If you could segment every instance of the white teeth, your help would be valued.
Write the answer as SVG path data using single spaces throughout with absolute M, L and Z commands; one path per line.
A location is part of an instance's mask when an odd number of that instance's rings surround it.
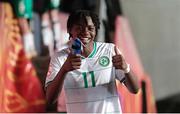
M 89 38 L 82 38 L 81 41 L 85 42 L 89 41 Z

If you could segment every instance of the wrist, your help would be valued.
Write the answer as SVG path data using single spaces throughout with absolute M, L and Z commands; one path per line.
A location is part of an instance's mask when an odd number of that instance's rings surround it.
M 127 66 L 124 70 L 124 73 L 129 73 L 130 71 L 130 64 L 127 64 Z
M 62 73 L 65 74 L 68 72 L 69 72 L 69 71 L 65 65 L 64 64 L 61 68 Z

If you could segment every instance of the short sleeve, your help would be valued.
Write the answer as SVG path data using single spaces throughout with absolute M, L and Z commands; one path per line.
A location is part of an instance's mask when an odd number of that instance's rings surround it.
M 125 75 L 124 71 L 123 71 L 119 69 L 115 69 L 115 75 L 116 79 L 120 81 L 122 84 L 125 80 Z
M 64 63 L 66 59 L 66 57 L 62 55 L 65 55 L 61 52 L 62 53 L 55 53 L 52 57 L 50 61 L 50 62 L 46 78 L 45 85 L 45 89 L 52 80 L 53 82 L 53 80 L 56 76 L 60 69 Z

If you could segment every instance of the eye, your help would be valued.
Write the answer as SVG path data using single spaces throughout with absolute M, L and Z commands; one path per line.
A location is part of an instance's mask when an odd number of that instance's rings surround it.
M 91 26 L 87 28 L 89 29 L 87 30 L 94 31 L 95 29 L 95 27 Z
M 75 26 L 74 30 L 75 29 L 77 31 L 82 31 L 82 27 L 80 26 Z

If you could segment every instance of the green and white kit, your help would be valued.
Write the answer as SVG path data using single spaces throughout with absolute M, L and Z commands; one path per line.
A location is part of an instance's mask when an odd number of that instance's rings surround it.
M 115 78 L 121 81 L 124 79 L 124 73 L 118 74 L 120 75 L 115 75 L 115 68 L 113 67 L 112 58 L 115 54 L 114 48 L 114 44 L 108 43 L 95 42 L 94 45 L 94 49 L 88 58 L 83 58 L 82 60 L 80 69 L 74 70 L 67 73 L 64 81 L 64 85 L 66 98 L 66 104 L 67 112 L 70 113 L 122 113 L 119 97 L 117 90 Z M 51 60 L 47 77 L 46 78 L 46 82 L 45 86 L 47 87 L 49 83 L 51 83 L 67 58 L 68 54 L 66 49 L 63 50 L 55 54 Z
M 59 8 L 60 2 L 60 0 L 44 0 L 44 5 L 43 3 L 44 9 L 44 11 L 55 9 Z
M 16 16 L 19 17 L 27 18 L 28 19 L 32 18 L 33 13 L 32 9 L 33 11 L 33 5 L 32 7 L 33 3 L 33 0 L 13 0 L 14 7 Z
M 60 4 L 60 0 L 50 0 L 50 4 L 49 8 L 51 9 L 58 8 Z

